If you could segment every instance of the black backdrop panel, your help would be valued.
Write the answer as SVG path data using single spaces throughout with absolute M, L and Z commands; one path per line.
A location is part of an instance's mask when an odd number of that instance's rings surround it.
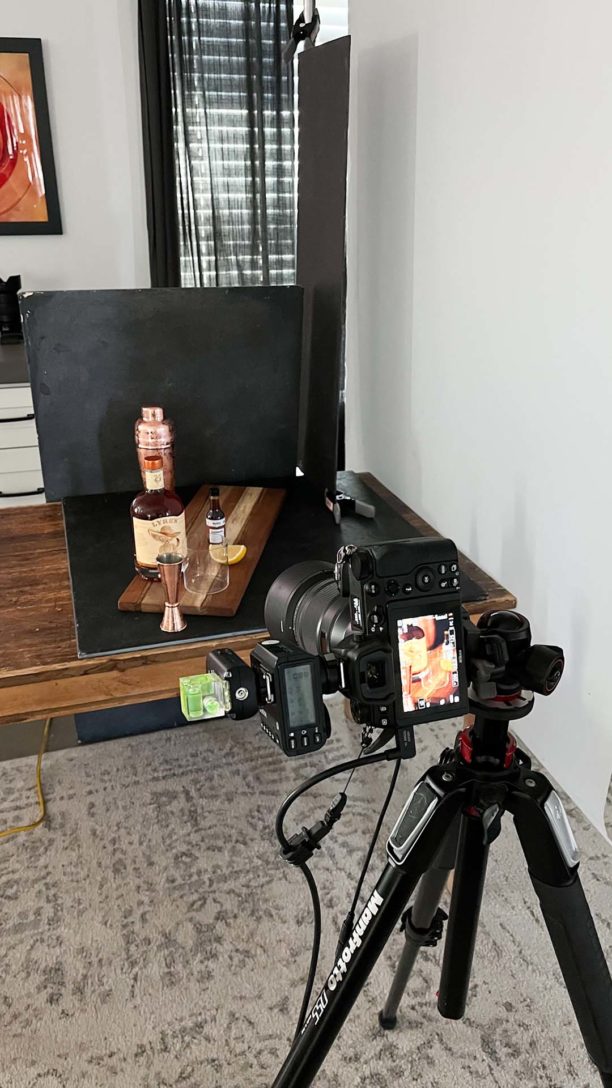
M 302 52 L 299 57 L 299 167 L 298 190 L 297 281 L 304 289 L 303 365 L 298 454 L 300 465 L 309 479 L 320 488 L 335 487 L 338 450 L 340 399 L 343 371 L 346 272 L 345 265 L 345 232 L 350 49 L 350 36 Z
M 141 486 L 133 435 L 134 423 L 143 404 L 161 404 L 176 425 L 176 476 L 178 486 L 210 481 L 245 482 L 294 476 L 297 459 L 297 432 L 303 291 L 297 287 L 256 287 L 46 292 L 27 294 L 22 300 L 26 342 L 47 498 L 139 490 Z

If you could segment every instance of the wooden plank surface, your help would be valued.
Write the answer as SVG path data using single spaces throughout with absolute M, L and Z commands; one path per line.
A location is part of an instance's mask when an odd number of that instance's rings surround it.
M 264 635 L 235 636 L 192 644 L 78 660 L 61 504 L 53 504 L 0 510 L 0 611 L 3 635 L 0 650 L 0 724 L 32 720 L 51 714 L 100 709 L 168 697 L 177 693 L 178 677 L 200 671 L 204 653 L 216 648 L 233 648 L 244 657 Z M 487 601 L 465 603 L 472 616 L 491 608 L 513 608 L 517 599 L 468 559 L 463 559 L 464 569 L 487 592 Z M 419 531 L 435 534 L 435 530 L 369 474 L 363 474 L 364 481 Z
M 237 611 L 278 516 L 286 493 L 283 489 L 231 486 L 222 486 L 220 490 L 220 505 L 226 516 L 226 536 L 229 544 L 245 544 L 248 553 L 240 563 L 230 567 L 229 585 L 224 591 L 212 594 L 208 592 L 216 571 L 216 564 L 210 560 L 211 574 L 202 593 L 191 593 L 181 584 L 179 600 L 183 613 L 194 615 L 233 616 Z M 164 608 L 163 588 L 160 583 L 146 580 L 136 575 L 118 600 L 119 610 L 161 613 Z M 188 547 L 205 546 L 207 538 L 205 520 L 210 488 L 207 484 L 201 487 L 185 509 Z
M 0 647 L 0 674 L 40 669 L 76 659 L 77 651 L 62 509 L 60 503 L 36 506 L 27 506 L 0 510 L 0 609 L 3 631 Z

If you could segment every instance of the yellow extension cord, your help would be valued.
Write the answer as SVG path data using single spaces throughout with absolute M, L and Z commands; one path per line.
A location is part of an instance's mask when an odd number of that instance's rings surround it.
M 32 831 L 39 827 L 45 821 L 46 811 L 46 805 L 42 783 L 42 762 L 47 746 L 52 719 L 50 716 L 44 724 L 38 755 L 36 769 L 36 788 L 40 814 L 37 820 L 29 824 L 21 826 L 15 826 L 4 830 L 0 830 L 0 838 L 5 838 L 15 834 Z

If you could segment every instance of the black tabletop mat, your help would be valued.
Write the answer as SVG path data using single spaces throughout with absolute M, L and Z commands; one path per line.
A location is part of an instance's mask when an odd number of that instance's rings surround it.
M 156 614 L 118 611 L 117 600 L 133 576 L 132 533 L 129 512 L 132 493 L 74 497 L 63 500 L 79 657 L 102 655 L 178 642 L 186 642 L 263 631 L 264 602 L 270 585 L 280 572 L 298 561 L 320 558 L 332 562 L 340 545 L 351 543 L 363 544 L 420 535 L 352 473 L 342 473 L 338 483 L 355 496 L 376 504 L 378 514 L 374 520 L 347 515 L 338 527 L 323 505 L 319 494 L 302 477 L 292 483 L 272 534 L 235 617 L 187 616 L 187 629 L 179 635 L 167 635 L 159 629 L 160 616 Z M 486 594 L 463 574 L 464 600 L 483 600 Z M 182 496 L 186 501 L 192 496 L 182 488 Z

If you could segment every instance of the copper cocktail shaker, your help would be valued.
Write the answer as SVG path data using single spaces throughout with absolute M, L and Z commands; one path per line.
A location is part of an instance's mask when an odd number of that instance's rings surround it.
M 146 406 L 141 408 L 141 417 L 135 422 L 135 440 L 143 485 L 146 483 L 144 472 L 144 460 L 146 456 L 158 455 L 163 460 L 164 485 L 167 490 L 174 490 L 175 483 L 174 462 L 174 424 L 172 420 L 164 418 L 164 408 L 157 406 Z

